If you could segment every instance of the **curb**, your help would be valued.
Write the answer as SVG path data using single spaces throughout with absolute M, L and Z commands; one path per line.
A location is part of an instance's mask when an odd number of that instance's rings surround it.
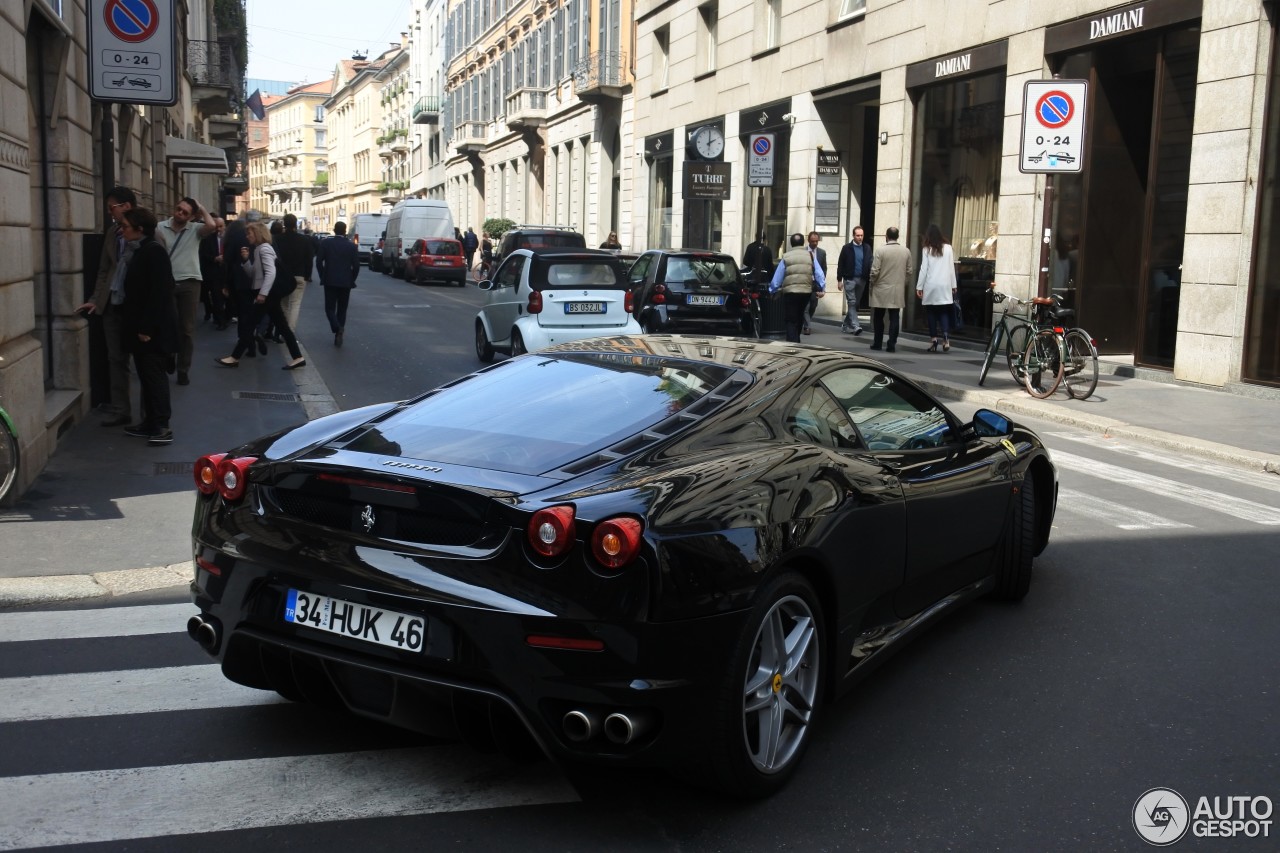
M 119 570 L 89 574 L 0 579 L 0 606 L 20 606 L 95 598 L 106 596 L 115 596 L 187 585 L 191 582 L 193 573 L 189 561 L 161 567 Z

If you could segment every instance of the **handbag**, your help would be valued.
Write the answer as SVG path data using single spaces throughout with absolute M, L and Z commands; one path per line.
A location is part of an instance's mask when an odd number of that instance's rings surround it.
M 964 326 L 963 313 L 958 294 L 954 297 L 953 308 L 952 330 L 957 331 L 962 330 Z

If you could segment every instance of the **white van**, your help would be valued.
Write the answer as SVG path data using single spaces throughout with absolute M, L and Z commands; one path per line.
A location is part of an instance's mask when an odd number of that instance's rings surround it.
M 360 262 L 368 264 L 371 254 L 386 227 L 388 216 L 381 213 L 359 213 L 353 217 L 348 230 L 348 236 L 357 245 Z
M 387 219 L 382 263 L 384 271 L 398 277 L 404 277 L 407 252 L 417 239 L 438 238 L 453 238 L 455 227 L 451 213 L 445 201 L 428 199 L 407 199 L 396 203 Z

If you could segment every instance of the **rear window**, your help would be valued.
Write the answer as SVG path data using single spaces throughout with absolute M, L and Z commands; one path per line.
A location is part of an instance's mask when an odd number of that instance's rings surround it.
M 590 258 L 562 259 L 544 256 L 536 259 L 530 273 L 530 286 L 539 291 L 549 288 L 625 289 L 627 285 L 624 267 L 616 258 L 603 256 Z
M 453 255 L 460 256 L 463 254 L 461 244 L 456 241 L 448 240 L 431 240 L 426 242 L 426 253 L 432 255 Z
M 388 447 L 398 447 L 402 457 L 528 474 L 545 473 L 634 435 L 685 409 L 725 381 L 734 371 L 719 365 L 690 363 L 673 366 L 667 360 L 576 355 L 518 359 L 436 394 L 380 424 L 348 446 L 359 451 L 385 454 Z
M 665 277 L 667 281 L 677 282 L 692 281 L 702 284 L 730 284 L 736 281 L 737 273 L 737 266 L 734 260 L 724 257 L 709 256 L 705 257 L 695 257 L 673 256 L 668 258 Z

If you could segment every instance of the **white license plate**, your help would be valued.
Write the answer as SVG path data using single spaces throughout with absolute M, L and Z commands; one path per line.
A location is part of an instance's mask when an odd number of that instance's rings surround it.
M 688 295 L 686 300 L 688 305 L 697 305 L 718 306 L 724 304 L 725 297 L 722 295 Z
M 360 640 L 403 650 L 418 652 L 423 651 L 425 643 L 426 619 L 420 616 L 414 616 L 290 589 L 287 596 L 284 614 L 285 621 Z
M 601 314 L 605 313 L 605 306 L 603 302 L 569 302 L 565 304 L 565 314 Z
M 446 259 L 438 259 L 433 262 L 437 266 L 454 266 L 457 262 Z

